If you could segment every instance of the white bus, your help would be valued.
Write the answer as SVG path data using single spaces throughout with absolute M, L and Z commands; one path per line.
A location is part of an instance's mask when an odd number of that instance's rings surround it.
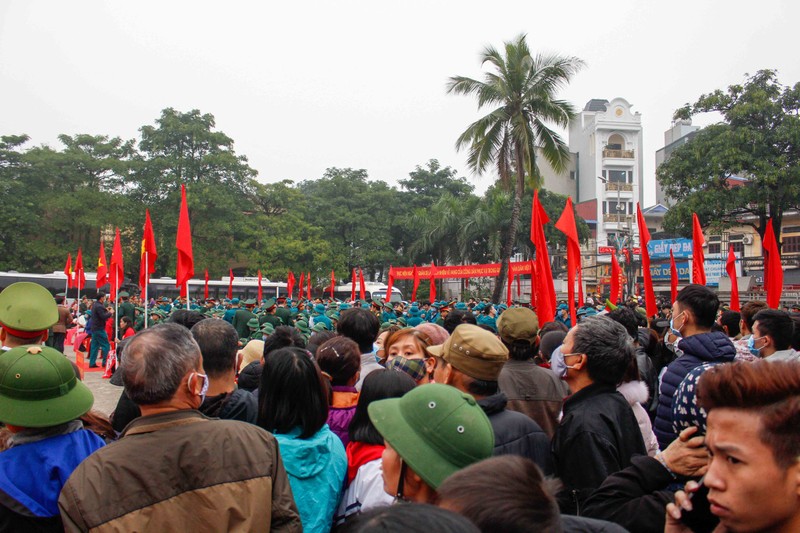
M 386 292 L 388 287 L 385 283 L 371 282 L 365 282 L 365 299 L 378 299 L 385 300 Z M 352 284 L 346 284 L 344 285 L 339 285 L 334 288 L 334 298 L 345 301 L 350 299 L 352 294 Z M 396 287 L 392 287 L 392 293 L 389 301 L 394 302 L 399 302 L 403 300 L 402 292 Z M 356 287 L 355 294 L 357 300 L 360 296 L 359 283 L 356 283 Z M 325 294 L 329 295 L 330 286 Z

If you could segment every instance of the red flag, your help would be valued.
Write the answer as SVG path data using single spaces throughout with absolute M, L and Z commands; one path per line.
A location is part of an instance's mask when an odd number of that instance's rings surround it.
M 260 305 L 262 301 L 263 297 L 262 276 L 260 269 L 257 272 L 258 282 L 257 295 L 258 305 Z
M 536 275 L 534 280 L 536 293 L 538 323 L 544 323 L 554 320 L 556 303 L 556 298 L 546 239 L 544 233 L 544 225 L 550 220 L 539 200 L 538 191 L 535 191 L 532 208 L 531 238 L 536 250 Z
M 80 247 L 79 249 L 75 264 L 75 283 L 79 290 L 86 287 L 86 281 L 84 269 L 82 255 L 82 251 Z
M 563 211 L 555 226 L 558 230 L 565 234 L 567 238 L 567 264 L 568 286 L 568 303 L 571 320 L 571 324 L 577 324 L 577 320 L 575 304 L 575 290 L 576 274 L 580 270 L 581 264 L 581 258 L 577 231 L 571 198 L 568 197 Z
M 431 264 L 430 283 L 429 296 L 429 300 L 432 304 L 435 301 L 436 297 L 435 271 L 435 265 L 433 260 Z
M 298 287 L 299 287 L 298 292 L 298 299 L 302 299 L 305 288 L 305 273 L 301 271 L 301 274 Z
M 647 245 L 650 240 L 650 235 L 643 216 L 639 203 L 637 201 L 637 220 L 639 232 L 642 266 L 644 280 L 644 284 L 646 311 L 648 318 L 657 315 L 657 310 L 650 266 L 650 259 Z
M 511 269 L 510 264 L 509 264 L 507 280 L 507 298 L 506 305 L 510 307 L 512 304 L 512 293 L 513 275 Z
M 208 271 L 209 270 L 205 269 L 204 276 L 204 299 L 208 300 L 209 296 L 209 278 Z
M 116 228 L 110 263 L 110 271 L 111 297 L 112 301 L 116 301 L 118 291 L 124 279 L 124 269 L 123 256 L 119 228 Z
M 414 265 L 413 268 L 413 285 L 412 298 L 412 302 L 416 302 L 416 296 L 419 283 L 420 282 L 418 270 L 416 265 Z
M 611 266 L 610 300 L 613 305 L 617 305 L 619 301 L 621 293 L 621 275 L 622 277 L 621 269 L 616 256 L 616 253 L 612 253 Z
M 74 287 L 74 279 L 72 265 L 71 253 L 68 253 L 66 264 L 64 269 L 64 273 L 67 278 L 67 287 Z
M 536 270 L 536 262 L 533 260 L 530 261 L 531 267 L 530 290 L 530 304 L 532 308 L 537 309 L 537 295 L 535 285 L 535 280 L 538 278 Z
M 335 278 L 335 269 L 332 269 L 331 274 L 331 275 L 330 298 L 333 299 L 334 298 Z
M 389 269 L 387 287 L 386 294 L 384 299 L 386 302 L 390 302 L 393 288 L 394 280 L 393 267 L 390 266 Z
M 177 256 L 176 279 L 176 286 L 181 286 L 187 283 L 194 275 L 194 267 L 191 232 L 185 185 L 181 184 L 181 202 L 177 232 L 176 239 Z
M 234 275 L 231 268 L 230 270 L 229 268 L 229 285 L 227 293 L 227 297 L 229 300 L 233 298 L 233 289 Z
M 781 264 L 781 259 L 774 231 L 771 217 L 767 223 L 767 227 L 763 241 L 764 267 L 764 279 L 765 289 L 767 293 L 767 303 L 770 308 L 778 308 L 783 287 L 783 270 Z
M 351 301 L 355 301 L 356 295 L 356 280 L 357 282 L 356 272 L 355 268 L 352 269 L 351 282 Z
M 697 214 L 693 212 L 693 250 L 692 273 L 692 282 L 701 285 L 706 285 L 706 277 L 704 263 L 704 258 L 703 245 L 705 242 L 701 226 Z
M 311 300 L 311 279 L 310 272 L 308 272 L 306 277 L 307 283 L 307 299 Z
M 143 236 L 141 245 L 139 286 L 143 291 L 149 281 L 149 276 L 155 272 L 155 263 L 158 256 L 157 253 L 155 239 L 150 216 L 147 208 L 143 232 Z
M 735 265 L 736 267 L 736 257 L 734 252 L 733 245 L 730 245 L 726 265 L 726 271 L 730 279 L 731 283 L 730 309 L 734 311 L 740 311 L 740 306 L 738 284 L 738 280 Z
M 183 298 L 187 298 L 188 300 L 188 282 L 180 286 L 180 297 Z
M 100 243 L 100 247 L 98 257 L 98 262 L 96 278 L 96 287 L 99 288 L 107 284 L 108 282 L 108 263 L 103 240 L 101 239 Z
M 364 300 L 366 296 L 365 281 L 363 273 L 363 271 L 359 266 L 359 299 Z
M 292 271 L 289 271 L 287 278 L 287 290 L 288 298 L 291 299 L 293 298 L 293 294 L 294 288 L 296 281 L 295 277 Z
M 670 249 L 670 267 L 671 289 L 671 301 L 675 302 L 677 298 L 678 287 L 679 281 L 679 276 L 672 249 Z

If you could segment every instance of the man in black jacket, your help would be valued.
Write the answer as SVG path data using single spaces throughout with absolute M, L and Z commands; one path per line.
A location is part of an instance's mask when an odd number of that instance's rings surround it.
M 584 500 L 611 474 L 629 466 L 634 455 L 646 455 L 645 445 L 634 414 L 624 397 L 615 390 L 635 356 L 633 344 L 623 326 L 607 317 L 588 317 L 569 332 L 562 345 L 553 352 L 551 359 L 551 369 L 567 382 L 573 394 L 565 400 L 562 420 L 552 441 L 557 473 L 564 486 L 558 497 L 562 513 L 579 514 Z
M 506 409 L 507 398 L 498 388 L 498 376 L 509 356 L 508 349 L 494 334 L 476 325 L 462 324 L 455 328 L 452 335 L 441 345 L 429 347 L 427 352 L 436 357 L 435 382 L 453 386 L 461 391 L 472 395 L 488 417 L 495 434 L 494 455 L 519 455 L 533 460 L 546 475 L 554 473 L 548 436 L 539 425 L 526 415 Z
M 105 309 L 105 293 L 99 292 L 96 299 L 92 305 L 91 312 L 91 342 L 90 346 L 89 363 L 90 368 L 95 367 L 98 353 L 99 350 L 102 354 L 102 366 L 105 367 L 108 354 L 110 350 L 109 340 L 106 331 L 106 322 L 112 315 Z

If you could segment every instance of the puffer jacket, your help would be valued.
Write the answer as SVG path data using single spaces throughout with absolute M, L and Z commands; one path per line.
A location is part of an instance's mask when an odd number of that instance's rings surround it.
M 677 436 L 673 429 L 673 413 L 672 409 L 673 397 L 680 384 L 689 372 L 695 368 L 705 363 L 723 363 L 733 361 L 736 354 L 735 347 L 724 332 L 709 332 L 686 337 L 679 341 L 678 347 L 684 354 L 668 365 L 661 380 L 658 405 L 654 425 L 654 430 L 661 449 L 665 449 Z
M 507 397 L 501 392 L 482 399 L 477 402 L 489 419 L 495 435 L 494 455 L 518 455 L 532 460 L 541 468 L 545 475 L 549 475 L 554 472 L 554 468 L 549 437 L 537 423 L 527 416 L 517 412 L 506 409 Z
M 644 409 L 643 404 L 646 404 L 649 397 L 649 392 L 646 384 L 642 381 L 631 381 L 622 384 L 617 387 L 617 391 L 623 396 L 631 407 L 636 418 L 646 447 L 648 456 L 654 457 L 659 452 L 658 442 L 652 429 L 652 424 L 646 410 Z
M 318 432 L 307 439 L 299 438 L 301 431 L 299 427 L 286 434 L 275 433 L 294 497 L 303 526 L 303 532 L 326 532 L 331 529 L 333 517 L 340 500 L 347 470 L 347 459 L 345 449 L 341 441 L 326 424 Z
M 359 395 L 358 391 L 354 387 L 338 386 L 333 386 L 333 400 L 330 407 L 327 422 L 331 430 L 341 439 L 345 448 L 349 442 L 349 427 L 355 412 Z

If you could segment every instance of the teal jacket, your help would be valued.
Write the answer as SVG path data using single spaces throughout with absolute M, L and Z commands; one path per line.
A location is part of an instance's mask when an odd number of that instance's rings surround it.
M 310 533 L 328 532 L 331 528 L 333 515 L 338 506 L 343 489 L 347 468 L 347 459 L 345 449 L 341 441 L 326 424 L 314 435 L 307 439 L 299 439 L 300 427 L 287 434 L 274 434 L 279 444 L 279 448 L 305 532 Z

